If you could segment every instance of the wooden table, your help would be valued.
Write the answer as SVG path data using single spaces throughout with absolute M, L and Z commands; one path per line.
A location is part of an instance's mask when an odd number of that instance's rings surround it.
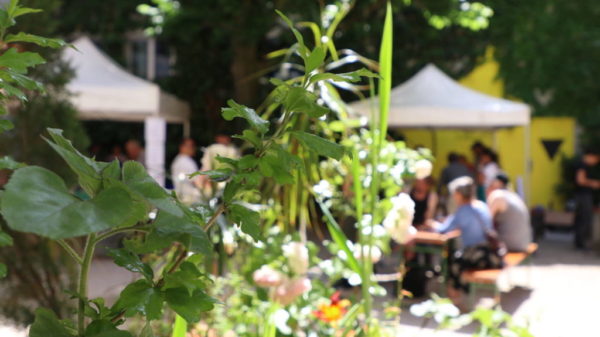
M 456 230 L 443 234 L 435 232 L 423 231 L 418 231 L 411 242 L 406 247 L 406 249 L 414 251 L 415 253 L 419 253 L 437 255 L 441 257 L 440 276 L 438 280 L 441 286 L 440 291 L 444 294 L 445 290 L 444 286 L 447 280 L 448 262 L 448 257 L 450 253 L 450 245 L 453 240 L 461 236 L 460 230 Z

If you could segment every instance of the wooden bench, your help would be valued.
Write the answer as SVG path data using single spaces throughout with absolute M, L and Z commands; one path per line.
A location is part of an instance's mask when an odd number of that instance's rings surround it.
M 500 269 L 472 270 L 463 272 L 462 279 L 466 282 L 470 284 L 470 300 L 471 306 L 474 302 L 475 294 L 478 289 L 485 288 L 491 288 L 494 292 L 494 299 L 496 303 L 500 303 L 500 292 L 497 286 L 497 281 L 501 273 L 505 270 L 524 263 L 530 263 L 532 254 L 536 252 L 538 248 L 537 243 L 530 243 L 526 251 L 527 252 L 512 252 L 505 255 L 504 260 L 504 268 Z

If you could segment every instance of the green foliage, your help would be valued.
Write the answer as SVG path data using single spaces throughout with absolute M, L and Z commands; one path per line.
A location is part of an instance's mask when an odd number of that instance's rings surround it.
M 578 2 L 550 0 L 551 1 L 536 0 L 523 2 L 489 1 L 495 13 L 489 29 L 490 42 L 494 47 L 494 57 L 500 64 L 499 77 L 503 82 L 506 96 L 517 98 L 532 106 L 535 116 L 574 116 L 584 128 L 583 142 L 593 146 L 600 144 L 597 129 L 600 124 L 600 106 L 596 83 L 600 73 L 595 61 L 600 57 L 600 51 L 597 45 L 598 36 L 597 25 L 597 18 L 600 12 L 596 2 L 588 0 Z M 565 57 L 565 51 L 569 51 L 569 55 L 585 55 L 572 61 Z M 544 50 L 543 56 L 538 52 Z

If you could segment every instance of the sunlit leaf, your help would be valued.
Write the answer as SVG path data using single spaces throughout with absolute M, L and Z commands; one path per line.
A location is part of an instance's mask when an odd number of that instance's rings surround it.
M 299 140 L 302 144 L 311 150 L 321 155 L 329 157 L 340 160 L 344 154 L 344 148 L 340 145 L 315 135 L 308 133 L 300 131 L 291 132 L 295 138 Z
M 21 32 L 16 34 L 8 34 L 5 39 L 5 43 L 12 43 L 16 42 L 23 43 L 23 42 L 28 43 L 32 43 L 42 47 L 55 48 L 60 48 L 66 46 L 67 44 L 66 42 L 60 39 L 48 38 L 26 33 Z
M 239 104 L 232 100 L 228 101 L 229 108 L 222 108 L 222 114 L 225 120 L 230 121 L 237 117 L 241 118 L 246 119 L 250 126 L 262 134 L 266 133 L 269 128 L 269 122 L 261 118 L 254 110 L 247 107 Z

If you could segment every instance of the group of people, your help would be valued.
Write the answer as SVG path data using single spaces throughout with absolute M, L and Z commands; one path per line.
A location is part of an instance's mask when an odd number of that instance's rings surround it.
M 413 224 L 418 230 L 435 231 L 441 233 L 446 233 L 456 230 L 460 230 L 461 245 L 449 260 L 449 295 L 454 298 L 459 298 L 462 291 L 467 291 L 467 285 L 462 282 L 461 277 L 462 272 L 469 269 L 501 268 L 503 261 L 502 255 L 506 251 L 526 251 L 532 239 L 532 231 L 529 211 L 521 197 L 510 189 L 510 179 L 500 168 L 496 153 L 479 143 L 474 143 L 472 149 L 476 162 L 471 166 L 464 157 L 452 152 L 448 157 L 448 164 L 443 170 L 436 190 L 433 178 L 418 179 L 413 183 L 410 195 L 415 203 L 415 212 Z

